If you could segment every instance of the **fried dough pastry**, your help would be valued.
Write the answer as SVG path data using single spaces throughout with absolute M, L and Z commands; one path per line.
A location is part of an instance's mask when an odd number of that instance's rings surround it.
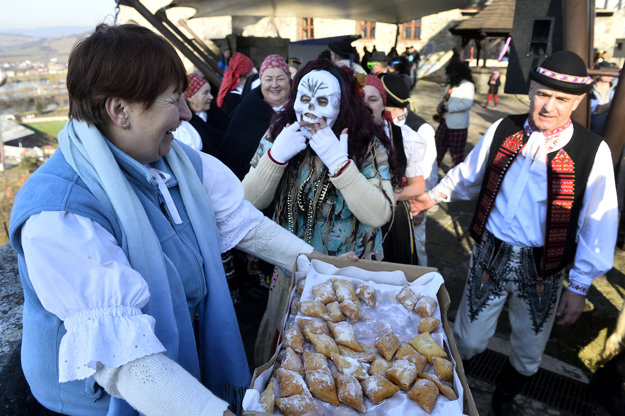
M 357 282 L 355 292 L 356 296 L 363 302 L 374 309 L 376 305 L 376 293 L 374 288 L 361 282 Z
M 297 293 L 301 296 L 303 292 L 306 282 L 306 278 L 303 278 L 296 283 L 296 287 L 295 288 Z
M 310 394 L 307 386 L 303 378 L 299 373 L 283 368 L 278 368 L 275 373 L 278 379 L 280 388 L 280 397 L 287 397 L 295 395 L 306 394 Z
M 344 321 L 345 317 L 343 313 L 340 308 L 339 303 L 336 301 L 326 304 L 326 308 L 328 312 L 332 322 L 337 322 Z
M 447 354 L 439 344 L 431 337 L 430 333 L 426 332 L 421 334 L 420 334 L 408 341 L 416 350 L 427 357 L 428 362 L 432 363 L 432 357 L 437 356 L 443 358 L 447 358 Z
M 419 296 L 411 290 L 409 286 L 405 285 L 401 290 L 396 297 L 404 307 L 410 311 L 412 311 L 418 300 Z
M 387 379 L 381 375 L 375 375 L 360 382 L 364 393 L 375 405 L 380 402 L 393 395 L 399 391 L 399 387 L 398 387 Z
M 364 350 L 358 341 L 354 332 L 352 325 L 347 322 L 340 322 L 336 323 L 332 322 L 328 322 L 328 325 L 334 337 L 334 339 L 337 344 L 345 346 L 359 352 L 365 351 Z
M 390 332 L 380 336 L 374 345 L 386 360 L 389 361 L 392 359 L 395 352 L 399 346 L 399 341 L 395 335 L 391 332 Z
M 358 380 L 362 380 L 368 377 L 367 373 L 361 363 L 354 359 L 349 357 L 344 357 L 337 353 L 332 353 L 331 358 L 334 363 L 339 371 L 343 374 L 353 376 L 357 378 Z
M 434 332 L 439 325 L 440 324 L 440 320 L 434 317 L 426 317 L 420 320 L 418 327 L 418 332 L 421 333 L 427 332 L 431 333 Z
M 402 360 L 397 360 L 392 363 L 391 367 L 386 370 L 385 375 L 388 379 L 399 386 L 402 390 L 407 391 L 411 388 L 410 387 L 417 377 L 418 372 L 417 371 L 416 366 L 407 360 L 400 359 Z
M 290 313 L 294 316 L 298 314 L 300 306 L 300 299 L 301 299 L 299 295 L 295 295 L 293 298 L 290 309 Z
M 439 380 L 437 376 L 433 374 L 427 373 L 419 373 L 417 377 L 427 379 L 433 382 L 442 394 L 450 400 L 458 400 L 457 396 L 452 388 L 443 382 Z
M 338 348 L 335 342 L 329 335 L 309 333 L 308 336 L 314 347 L 317 352 L 322 354 L 329 358 L 331 357 L 331 353 L 333 352 L 338 354 L 339 352 Z
M 314 352 L 308 351 L 304 351 L 303 358 L 305 370 L 323 370 L 321 369 L 329 370 L 326 356 L 322 354 Z
M 334 375 L 338 394 L 339 401 L 353 408 L 361 413 L 366 413 L 366 408 L 364 402 L 364 398 L 361 385 L 355 377 L 336 372 Z
M 298 325 L 303 334 L 308 338 L 308 333 L 330 335 L 329 330 L 325 322 L 321 320 L 300 318 L 298 320 Z
M 314 370 L 306 370 L 306 381 L 313 396 L 321 400 L 336 406 L 340 405 L 336 390 L 334 378 L 332 376 L 331 372 L 327 369 L 318 369 Z
M 293 395 L 295 396 L 279 398 L 275 398 L 275 403 L 282 413 L 287 416 L 301 416 L 317 408 L 311 396 L 306 394 Z
M 350 348 L 344 346 L 339 344 L 338 347 L 341 355 L 353 358 L 363 363 L 369 363 L 373 362 L 376 358 L 377 354 L 364 351 L 362 352 L 355 351 Z
M 345 300 L 339 304 L 340 311 L 352 321 L 358 321 L 360 312 L 360 304 L 357 299 L 355 303 L 351 300 Z
M 354 290 L 353 284 L 349 281 L 344 279 L 336 279 L 336 278 L 332 280 L 332 284 L 338 301 L 341 303 L 347 300 L 351 300 L 353 303 L 359 302 Z
M 378 356 L 371 364 L 371 365 L 369 369 L 369 374 L 374 375 L 384 375 L 387 369 L 391 367 L 391 363 L 383 358 Z
M 301 354 L 303 351 L 304 337 L 300 330 L 293 324 L 291 324 L 284 333 L 284 340 L 283 347 L 289 347 L 295 351 Z
M 311 301 L 301 301 L 299 309 L 301 314 L 312 317 L 320 318 L 326 321 L 330 320 L 329 314 L 324 304 L 318 301 L 313 300 Z
M 433 315 L 438 305 L 436 300 L 428 296 L 421 296 L 418 300 L 415 306 L 415 311 L 422 317 L 428 317 Z
M 289 347 L 285 348 L 286 353 L 281 363 L 281 368 L 289 370 L 294 371 L 302 375 L 304 374 L 304 367 L 301 359 L 299 355 L 294 350 Z
M 273 379 L 270 379 L 264 391 L 260 394 L 259 402 L 267 414 L 273 414 L 274 404 L 274 384 Z
M 441 380 L 449 381 L 453 379 L 453 367 L 452 363 L 447 359 L 434 356 L 433 355 L 432 360 L 432 364 L 433 364 L 436 376 Z
M 312 287 L 313 300 L 317 300 L 324 304 L 327 304 L 336 301 L 337 299 L 332 283 L 329 279 L 328 281 L 318 284 Z
M 407 393 L 408 397 L 418 403 L 421 408 L 429 414 L 434 408 L 439 394 L 439 390 L 433 382 L 427 379 L 419 379 Z
M 395 360 L 404 359 L 409 361 L 414 364 L 418 372 L 422 372 L 427 362 L 427 358 L 423 355 L 417 351 L 409 344 L 404 342 L 398 348 L 395 355 Z

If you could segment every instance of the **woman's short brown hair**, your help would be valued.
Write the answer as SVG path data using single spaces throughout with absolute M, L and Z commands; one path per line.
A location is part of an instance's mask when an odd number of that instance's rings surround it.
M 69 97 L 69 118 L 85 121 L 101 129 L 107 117 L 105 103 L 108 98 L 113 97 L 121 98 L 129 101 L 143 103 L 145 109 L 149 108 L 160 94 L 172 85 L 176 86 L 176 92 L 183 92 L 187 87 L 186 72 L 181 60 L 172 46 L 162 37 L 146 28 L 131 24 L 115 26 L 100 24 L 92 34 L 78 41 L 71 52 L 68 63 L 67 86 Z

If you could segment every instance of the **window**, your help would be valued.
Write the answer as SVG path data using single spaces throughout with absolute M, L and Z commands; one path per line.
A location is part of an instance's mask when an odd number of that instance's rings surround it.
M 362 37 L 362 39 L 374 39 L 375 37 L 375 33 L 376 23 L 371 21 L 363 21 L 359 22 L 359 31 Z
M 405 23 L 401 25 L 401 38 L 404 40 L 419 40 L 421 37 L 421 19 L 419 18 Z
M 313 39 L 314 37 L 314 27 L 313 18 L 301 18 L 300 26 L 301 26 L 300 36 L 301 40 Z

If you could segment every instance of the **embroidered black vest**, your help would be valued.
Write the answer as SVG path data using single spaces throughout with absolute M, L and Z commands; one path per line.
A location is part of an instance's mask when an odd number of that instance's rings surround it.
M 572 122 L 574 130 L 571 140 L 562 149 L 547 154 L 547 202 L 545 240 L 545 246 L 537 251 L 539 271 L 542 277 L 549 276 L 563 269 L 573 262 L 575 254 L 577 225 L 587 181 L 597 151 L 602 139 L 576 122 Z M 507 116 L 497 128 L 494 134 L 484 178 L 470 230 L 471 235 L 477 243 L 481 241 L 489 216 L 508 169 L 526 144 L 529 137 L 522 129 L 528 114 Z

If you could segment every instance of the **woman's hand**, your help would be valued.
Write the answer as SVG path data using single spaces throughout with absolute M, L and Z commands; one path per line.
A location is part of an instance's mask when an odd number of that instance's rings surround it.
M 319 124 L 313 124 L 312 128 L 313 134 L 310 140 L 310 146 L 328 169 L 331 175 L 336 171 L 338 167 L 348 161 L 348 130 L 344 129 L 338 139 L 331 128 L 327 126 L 325 120 L 319 118 Z
M 351 260 L 349 261 L 355 262 L 359 261 L 359 257 L 352 251 L 350 251 L 337 256 L 337 258 L 342 259 Z
M 222 414 L 225 416 L 235 416 L 237 415 L 228 409 Z
M 300 125 L 298 123 L 294 123 L 285 127 L 276 138 L 270 150 L 272 159 L 277 162 L 283 164 L 289 161 L 294 156 L 306 148 L 306 138 L 300 129 Z

